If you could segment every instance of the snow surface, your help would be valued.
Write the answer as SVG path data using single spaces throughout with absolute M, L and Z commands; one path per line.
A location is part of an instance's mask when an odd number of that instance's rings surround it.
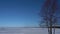
M 16 28 L 11 27 L 9 28 L 0 28 L 0 34 L 48 34 L 47 28 L 22 28 L 14 27 Z M 60 33 L 60 29 L 56 29 L 56 34 L 59 34 Z

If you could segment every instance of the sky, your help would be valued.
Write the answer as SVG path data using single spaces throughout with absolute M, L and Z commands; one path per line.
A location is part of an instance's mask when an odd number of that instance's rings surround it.
M 39 20 L 39 15 L 38 14 L 40 11 L 42 5 L 44 1 L 45 0 L 0 0 L 0 27 L 29 27 L 27 26 L 31 27 L 29 26 L 34 27 L 35 27 L 39 26 L 38 21 L 39 23 L 40 18 Z
M 39 26 L 39 22 L 41 19 L 39 15 L 38 14 L 40 11 L 45 1 L 46 0 L 0 0 L 0 27 L 38 27 Z M 57 6 L 60 6 L 60 1 L 59 3 L 60 0 L 58 0 L 59 5 Z M 59 9 L 60 9 L 60 7 L 58 8 Z M 60 10 L 57 10 L 59 11 L 60 11 Z M 59 13 L 60 13 L 60 12 L 57 12 Z

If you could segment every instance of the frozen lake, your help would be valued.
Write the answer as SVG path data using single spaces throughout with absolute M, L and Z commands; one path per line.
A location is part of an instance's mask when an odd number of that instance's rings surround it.
M 3 28 L 0 28 L 0 34 L 48 34 L 47 29 L 48 28 L 26 28 L 14 27 L 7 27 Z M 56 29 L 56 34 L 59 34 L 60 33 L 60 29 Z

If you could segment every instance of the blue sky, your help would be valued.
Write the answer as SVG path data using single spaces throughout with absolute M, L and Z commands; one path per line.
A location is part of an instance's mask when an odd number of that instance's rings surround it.
M 38 14 L 44 1 L 45 0 L 0 0 L 0 27 L 20 27 L 33 26 L 38 26 L 39 19 L 39 15 Z
M 40 11 L 45 0 L 0 0 L 0 27 L 27 27 L 27 26 L 31 26 L 31 27 L 33 26 L 33 27 L 36 27 L 39 26 L 39 22 L 41 18 L 40 17 L 38 14 Z M 60 2 L 58 2 L 59 4 Z M 60 5 L 57 5 L 60 6 Z M 58 8 L 59 9 L 60 7 Z M 57 12 L 60 13 L 60 12 Z M 59 11 L 59 10 L 58 10 Z

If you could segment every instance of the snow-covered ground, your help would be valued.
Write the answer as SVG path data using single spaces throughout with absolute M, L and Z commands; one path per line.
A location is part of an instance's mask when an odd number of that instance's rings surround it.
M 11 27 L 6 28 L 8 27 L 4 28 L 0 28 L 0 34 L 48 34 L 47 29 L 48 28 L 20 28 L 16 27 L 18 28 L 14 27 L 9 28 Z M 56 34 L 60 34 L 60 29 L 56 29 Z

